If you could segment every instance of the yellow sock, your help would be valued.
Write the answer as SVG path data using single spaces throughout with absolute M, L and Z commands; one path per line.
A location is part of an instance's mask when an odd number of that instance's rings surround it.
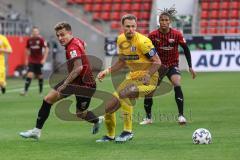
M 123 102 L 121 101 L 122 119 L 123 117 L 124 126 L 123 130 L 125 131 L 132 132 L 132 120 L 133 106 L 132 106 L 130 101 L 128 100 L 130 99 L 124 99 Z
M 109 138 L 114 138 L 115 136 L 116 121 L 116 114 L 114 113 L 110 114 L 106 113 L 108 114 L 105 114 L 105 123 L 107 130 L 107 136 L 111 137 Z

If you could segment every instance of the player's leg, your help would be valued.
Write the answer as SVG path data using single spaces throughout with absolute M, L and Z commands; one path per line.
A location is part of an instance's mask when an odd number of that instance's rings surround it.
M 43 88 L 43 84 L 44 80 L 43 79 L 42 68 L 42 64 L 36 64 L 35 70 L 35 74 L 37 75 L 39 87 L 39 94 L 42 94 Z
M 20 93 L 20 95 L 25 96 L 28 91 L 28 89 L 31 83 L 32 79 L 34 75 L 34 64 L 29 64 L 28 67 L 27 75 L 26 76 L 24 88 L 23 92 Z
M 5 94 L 6 90 L 6 79 L 5 72 L 5 68 L 1 67 L 0 68 L 0 86 L 2 94 Z
M 184 116 L 184 98 L 183 93 L 181 87 L 181 75 L 179 69 L 177 67 L 173 67 L 168 75 L 169 78 L 171 82 L 174 87 L 175 96 L 175 100 L 178 108 L 178 114 L 179 112 L 178 119 L 179 124 L 185 124 L 186 122 L 186 118 Z
M 41 135 L 41 130 L 50 113 L 51 107 L 54 103 L 63 98 L 55 89 L 51 90 L 43 100 L 42 104 L 39 110 L 38 115 L 36 122 L 35 128 L 32 129 L 25 132 L 20 132 L 20 136 L 24 137 L 25 138 L 30 138 L 39 139 Z

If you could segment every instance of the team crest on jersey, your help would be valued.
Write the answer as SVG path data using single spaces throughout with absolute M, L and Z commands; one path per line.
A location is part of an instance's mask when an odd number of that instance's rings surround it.
M 169 43 L 174 43 L 176 41 L 173 39 L 169 39 L 169 41 L 168 39 Z
M 131 52 L 136 52 L 136 46 L 131 46 Z
M 40 41 L 38 40 L 37 39 L 36 44 L 40 44 Z
M 77 54 L 76 50 L 72 50 L 71 52 L 70 50 L 70 54 L 71 58 L 73 58 L 77 56 Z

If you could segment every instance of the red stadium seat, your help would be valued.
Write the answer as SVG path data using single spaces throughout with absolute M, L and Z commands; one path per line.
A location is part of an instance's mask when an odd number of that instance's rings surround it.
M 140 12 L 136 11 L 130 13 L 134 15 L 138 18 L 140 18 Z
M 206 28 L 201 28 L 200 31 L 201 34 L 207 34 L 207 32 Z
M 84 3 L 88 3 L 93 4 L 94 2 L 94 0 L 84 0 Z
M 208 25 L 208 21 L 203 19 L 200 21 L 200 27 L 207 27 Z
M 102 4 L 94 4 L 93 7 L 92 11 L 101 11 L 102 7 Z
M 208 11 L 202 11 L 201 14 L 201 18 L 203 19 L 207 19 L 208 17 Z
M 110 23 L 112 24 L 110 25 L 112 29 L 117 30 L 119 30 L 121 26 L 120 22 L 118 21 L 114 21 Z
M 131 3 L 133 1 L 131 0 L 122 0 L 124 4 L 125 3 Z
M 95 3 L 103 3 L 105 1 L 103 0 L 95 0 Z
M 212 2 L 210 8 L 213 9 L 217 9 L 215 10 L 219 9 L 219 4 L 221 3 L 217 2 Z
M 237 28 L 235 27 L 229 27 L 231 28 L 227 28 L 226 31 L 228 33 L 232 33 L 230 34 L 234 33 L 237 33 Z
M 108 3 L 104 4 L 103 3 L 102 10 L 105 11 L 111 11 L 112 7 L 112 5 Z
M 101 12 L 101 19 L 106 20 L 104 21 L 109 21 L 111 19 L 110 12 Z
M 230 9 L 229 4 L 229 2 L 227 1 L 223 1 L 225 2 L 221 2 L 220 8 L 223 9 Z
M 219 18 L 223 19 L 227 19 L 228 17 L 228 11 L 226 10 L 221 10 L 223 11 L 219 12 Z
M 228 20 L 222 19 L 218 21 L 218 26 L 223 27 L 227 26 L 227 21 Z
M 91 12 L 93 7 L 93 5 L 91 4 L 85 4 L 84 7 L 84 11 Z
M 239 10 L 231 10 L 229 13 L 229 17 L 231 18 L 238 19 L 239 18 L 238 13 L 239 15 Z
M 208 28 L 207 33 L 210 34 L 216 34 L 217 32 L 217 28 L 213 27 L 215 28 Z
M 230 3 L 230 8 L 233 9 L 238 9 L 240 7 L 239 3 L 240 4 L 238 1 L 233 1 L 231 2 Z
M 73 0 L 76 2 L 74 3 L 80 4 L 84 4 L 85 2 L 85 0 Z
M 118 22 L 121 18 L 121 16 L 120 12 L 113 12 L 111 15 L 111 19 L 113 20 L 117 20 Z
M 122 0 L 113 0 L 114 3 L 122 3 Z
M 209 21 L 209 26 L 212 27 L 217 27 L 218 23 L 217 24 L 218 21 L 214 19 L 213 19 Z
M 225 27 L 218 27 L 217 32 L 218 34 L 222 34 L 226 33 Z
M 143 3 L 142 9 L 145 11 L 150 11 L 152 7 L 152 4 L 150 3 L 145 3 L 147 2 Z
M 67 0 L 67 4 L 71 5 L 72 4 L 76 3 L 75 0 Z
M 113 3 L 112 10 L 113 12 L 118 11 L 122 10 L 121 9 L 121 4 L 117 3 L 115 3 L 114 5 Z
M 93 14 L 93 20 L 100 20 L 101 12 L 96 12 L 94 13 Z
M 150 16 L 150 13 L 148 12 L 140 12 L 139 18 L 143 20 L 149 20 Z
M 112 3 L 114 1 L 112 0 L 103 0 L 105 4 L 106 3 Z
M 209 3 L 208 2 L 204 2 L 202 3 L 201 4 L 202 10 L 208 10 L 209 8 Z
M 133 4 L 127 3 L 121 5 L 121 9 L 124 11 L 130 11 L 131 9 L 131 5 Z
M 218 14 L 219 12 L 215 10 L 214 10 L 210 12 L 210 18 L 216 18 L 214 19 L 218 18 Z
M 136 11 L 140 11 L 141 9 L 141 4 L 139 3 L 136 3 L 132 4 L 132 10 Z
M 237 20 L 233 20 L 228 22 L 228 26 L 236 27 L 239 26 L 239 22 Z
M 138 24 L 137 22 L 138 27 L 148 27 L 149 26 L 149 22 L 147 21 L 138 21 Z

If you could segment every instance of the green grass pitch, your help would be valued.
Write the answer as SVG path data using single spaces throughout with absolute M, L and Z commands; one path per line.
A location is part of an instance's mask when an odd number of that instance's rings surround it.
M 124 160 L 205 160 L 235 160 L 240 158 L 240 86 L 239 84 L 240 76 L 239 72 L 223 73 L 198 73 L 198 77 L 193 81 L 188 73 L 183 72 L 182 77 L 182 87 L 185 99 L 185 115 L 189 122 L 186 126 L 179 126 L 176 122 L 174 118 L 177 112 L 177 108 L 174 99 L 174 95 L 173 91 L 163 96 L 155 97 L 153 110 L 154 116 L 154 124 L 146 126 L 140 126 L 139 122 L 144 114 L 143 100 L 139 99 L 134 109 L 134 139 L 124 144 L 106 143 L 96 144 L 95 140 L 105 134 L 106 130 L 103 124 L 100 131 L 97 135 L 91 135 L 91 125 L 85 122 L 61 121 L 55 114 L 53 108 L 47 122 L 42 132 L 42 138 L 38 141 L 21 138 L 18 133 L 25 130 L 30 129 L 35 125 L 36 116 L 40 105 L 42 101 L 42 97 L 38 95 L 37 81 L 35 80 L 30 87 L 29 94 L 25 97 L 20 97 L 19 94 L 23 86 L 24 80 L 19 80 L 9 79 L 7 91 L 6 95 L 0 95 L 0 160 L 25 160 L 29 159 L 34 160 L 111 160 L 115 159 Z M 193 131 L 198 128 L 205 128 L 210 130 L 213 138 L 213 143 L 209 145 L 194 145 L 191 138 Z M 113 90 L 109 78 L 102 83 L 98 83 L 98 88 L 112 92 Z M 119 114 L 118 113 L 117 130 L 117 135 L 121 132 L 123 125 Z M 98 102 L 95 98 L 92 102 L 92 106 L 96 106 Z M 44 87 L 44 93 L 48 93 L 49 87 Z

